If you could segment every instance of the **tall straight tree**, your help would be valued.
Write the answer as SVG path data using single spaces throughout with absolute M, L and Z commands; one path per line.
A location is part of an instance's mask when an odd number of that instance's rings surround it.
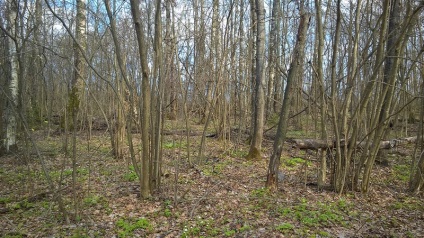
M 265 19 L 264 0 L 255 0 L 257 25 L 256 40 L 256 56 L 255 89 L 254 106 L 255 104 L 253 115 L 253 134 L 252 138 L 249 152 L 246 158 L 249 159 L 258 159 L 262 158 L 261 152 L 262 146 L 263 135 L 265 104 L 265 94 L 264 90 L 265 82 L 264 59 L 265 47 Z
M 336 143 L 336 148 L 341 148 L 340 147 L 340 141 L 341 137 L 338 119 L 337 96 L 337 85 L 336 72 L 338 51 L 340 38 L 341 18 L 341 0 L 337 0 L 336 10 L 337 14 L 336 20 L 336 24 L 333 43 L 333 49 L 331 63 L 331 100 L 330 102 L 333 127 Z M 335 174 L 332 178 L 332 184 L 336 191 L 342 191 L 344 186 L 344 182 L 343 175 L 346 168 L 346 162 L 345 158 L 342 158 L 341 151 L 338 149 L 336 152 L 336 157 L 334 167 Z
M 301 11 L 301 16 L 297 36 L 296 44 L 294 49 L 291 63 L 287 78 L 287 82 L 284 95 L 277 131 L 276 137 L 273 146 L 273 151 L 269 162 L 267 176 L 266 187 L 267 187 L 273 190 L 277 189 L 278 185 L 278 175 L 280 164 L 280 158 L 282 153 L 284 140 L 285 140 L 286 136 L 288 122 L 290 109 L 290 103 L 293 92 L 293 86 L 294 80 L 299 77 L 301 66 L 304 60 L 302 57 L 304 54 L 306 39 L 307 30 L 309 25 L 310 17 L 309 13 Z
M 316 50 L 316 73 L 317 83 L 319 90 L 319 101 L 321 105 L 320 112 L 320 118 L 321 126 L 320 137 L 323 141 L 327 139 L 326 122 L 326 106 L 324 82 L 323 67 L 323 59 L 324 37 L 324 32 L 322 24 L 321 4 L 321 0 L 315 0 L 316 22 L 316 39 L 317 43 Z M 320 162 L 320 166 L 318 174 L 318 187 L 322 187 L 325 183 L 326 177 L 326 167 L 327 167 L 324 149 L 321 151 Z
M 269 77 L 268 82 L 265 113 L 268 119 L 271 113 L 275 113 L 272 100 L 273 102 L 274 98 L 273 95 L 275 90 L 280 90 L 275 88 L 276 82 L 281 80 L 280 74 L 278 72 L 280 54 L 281 34 L 280 30 L 281 22 L 281 5 L 280 0 L 273 0 L 272 13 L 270 25 L 270 34 L 269 39 L 270 37 L 269 58 Z
M 150 150 L 150 125 L 151 103 L 151 88 L 149 74 L 149 69 L 147 61 L 147 47 L 145 41 L 145 36 L 141 19 L 140 4 L 140 0 L 130 0 L 132 16 L 135 27 L 137 41 L 138 43 L 138 51 L 141 68 L 142 80 L 141 86 L 142 102 L 141 108 L 142 110 L 140 121 L 141 127 L 142 153 L 142 168 L 140 182 L 141 189 L 140 193 L 142 198 L 146 199 L 151 197 L 150 176 L 150 161 L 151 157 Z
M 115 85 L 117 93 L 118 105 L 116 109 L 116 113 L 112 116 L 115 123 L 112 126 L 111 135 L 112 147 L 115 158 L 121 159 L 123 158 L 124 140 L 126 132 L 125 127 L 125 120 L 124 116 L 125 104 L 127 104 L 124 97 L 124 93 L 126 89 L 125 85 L 129 86 L 129 83 L 125 66 L 124 59 L 119 41 L 116 30 L 116 22 L 115 18 L 112 13 L 110 5 L 110 0 L 104 0 L 105 5 L 107 13 L 110 23 L 110 29 L 115 47 L 115 55 L 118 65 L 121 77 L 118 77 L 115 81 Z M 133 100 L 133 90 L 129 89 L 130 93 L 131 103 Z M 130 119 L 131 117 L 133 104 L 129 110 Z M 131 153 L 131 158 L 134 159 L 133 153 Z M 130 128 L 130 125 L 127 125 L 127 128 Z M 131 143 L 131 140 L 128 141 Z
M 155 117 L 153 120 L 153 128 L 154 132 L 153 135 L 154 139 L 152 149 L 151 172 L 151 184 L 153 189 L 159 188 L 160 184 L 160 177 L 162 160 L 161 145 L 161 139 L 162 137 L 161 132 L 163 115 L 162 114 L 162 109 L 163 107 L 162 103 L 164 95 L 164 89 L 162 73 L 163 64 L 162 59 L 162 31 L 161 8 L 161 0 L 156 0 L 155 19 L 154 55 L 154 70 L 153 75 L 154 81 L 158 84 L 154 84 L 155 92 L 152 99 L 155 101 Z
M 6 120 L 4 124 L 5 128 L 5 138 L 3 138 L 3 143 L 4 151 L 7 153 L 11 152 L 17 149 L 17 143 L 16 139 L 17 131 L 17 122 L 18 100 L 18 77 L 19 67 L 17 51 L 17 30 L 18 2 L 14 0 L 9 0 L 7 4 L 8 11 L 7 18 L 7 25 L 8 39 L 7 43 L 8 50 L 9 76 L 7 80 L 8 84 L 8 91 L 6 92 L 7 104 L 6 102 L 5 120 Z
M 86 0 L 76 0 L 77 9 L 75 34 L 74 49 L 74 75 L 71 82 L 71 91 L 69 95 L 68 107 L 68 111 L 71 115 L 73 131 L 72 144 L 72 168 L 73 194 L 75 213 L 75 219 L 78 215 L 77 188 L 76 189 L 77 177 L 77 157 L 76 155 L 77 151 L 76 142 L 77 122 L 77 118 L 80 106 L 80 101 L 81 95 L 83 88 L 83 82 L 86 77 L 86 69 L 84 56 L 86 49 L 87 36 L 86 35 L 87 27 L 86 29 L 87 9 Z

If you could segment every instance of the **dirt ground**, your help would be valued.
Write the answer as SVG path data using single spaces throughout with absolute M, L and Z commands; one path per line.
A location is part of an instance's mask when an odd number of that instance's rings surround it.
M 7 237 L 424 237 L 424 200 L 422 195 L 412 196 L 407 193 L 410 157 L 406 152 L 389 153 L 390 166 L 375 165 L 373 172 L 371 190 L 366 196 L 355 191 L 340 195 L 328 190 L 319 190 L 315 187 L 317 164 L 312 154 L 311 160 L 302 160 L 302 154 L 296 155 L 286 145 L 281 168 L 283 175 L 277 192 L 271 192 L 264 188 L 272 141 L 265 141 L 264 159 L 260 161 L 247 161 L 243 158 L 248 150 L 245 138 L 235 136 L 226 142 L 211 137 L 206 140 L 206 157 L 201 160 L 196 159 L 201 133 L 190 136 L 190 156 L 194 166 L 189 166 L 187 155 L 187 143 L 183 133 L 166 133 L 163 145 L 163 168 L 162 185 L 150 200 L 141 200 L 138 195 L 139 191 L 138 179 L 128 159 L 119 161 L 112 158 L 108 133 L 95 131 L 89 140 L 86 132 L 78 134 L 78 163 L 76 192 L 72 185 L 71 159 L 62 152 L 63 135 L 47 137 L 43 131 L 33 133 L 37 145 L 43 156 L 42 162 L 37 156 L 32 146 L 20 144 L 21 151 L 17 154 L 0 157 L 0 237 Z M 52 192 L 49 188 L 41 164 L 44 163 L 58 193 L 62 197 L 67 213 L 76 214 L 76 219 L 66 223 Z M 172 132 L 175 128 L 171 127 L 166 129 Z M 134 141 L 139 140 L 136 134 Z

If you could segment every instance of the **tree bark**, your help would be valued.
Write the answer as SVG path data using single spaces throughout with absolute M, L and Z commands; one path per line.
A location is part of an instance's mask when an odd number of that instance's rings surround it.
M 138 51 L 140 59 L 141 70 L 142 78 L 141 90 L 142 98 L 141 106 L 142 112 L 140 120 L 141 128 L 142 152 L 142 167 L 140 183 L 141 189 L 141 197 L 145 199 L 151 198 L 150 175 L 150 168 L 149 168 L 151 156 L 150 151 L 150 117 L 151 111 L 150 104 L 151 94 L 149 72 L 149 68 L 147 62 L 147 47 L 145 41 L 145 37 L 143 27 L 141 20 L 140 5 L 140 0 L 130 0 L 132 16 L 135 27 L 137 41 L 138 43 Z
M 304 59 L 298 57 L 304 54 L 304 52 L 306 41 L 306 35 L 310 20 L 310 15 L 306 12 L 301 12 L 301 16 L 297 35 L 297 39 L 295 47 L 293 51 L 293 55 L 288 75 L 287 80 L 282 107 L 280 113 L 280 117 L 276 137 L 274 141 L 273 147 L 273 151 L 269 162 L 267 176 L 266 187 L 270 188 L 274 190 L 278 188 L 278 174 L 280 163 L 280 158 L 282 153 L 283 147 L 283 143 L 286 137 L 290 107 L 290 102 L 293 88 L 292 88 L 294 80 L 298 77 L 300 67 Z
M 5 127 L 5 137 L 3 142 L 4 152 L 9 153 L 17 150 L 17 122 L 18 104 L 19 72 L 19 66 L 17 50 L 17 31 L 18 3 L 14 0 L 10 0 L 7 5 L 8 11 L 7 17 L 8 36 L 9 68 L 8 91 L 6 95 L 7 99 L 5 115 L 6 121 L 4 125 Z
M 71 116 L 73 133 L 72 138 L 72 173 L 73 195 L 75 214 L 74 220 L 79 214 L 79 204 L 77 194 L 77 148 L 76 144 L 78 115 L 80 108 L 81 94 L 83 90 L 83 82 L 86 76 L 86 69 L 84 57 L 84 53 L 86 49 L 87 40 L 86 31 L 86 23 L 87 17 L 86 0 L 76 0 L 77 9 L 74 48 L 74 75 L 71 82 L 71 90 L 68 101 L 68 111 Z
M 321 7 L 321 0 L 315 0 L 316 22 L 316 30 L 317 34 L 316 38 L 317 42 L 316 63 L 316 74 L 318 89 L 319 96 L 319 100 L 321 105 L 320 112 L 320 140 L 327 140 L 326 122 L 327 116 L 327 108 L 325 96 L 326 96 L 325 92 L 323 70 L 323 60 L 324 38 L 324 32 L 322 24 Z M 318 187 L 324 186 L 326 179 L 326 175 L 327 165 L 326 161 L 325 150 L 321 150 L 320 165 L 318 175 Z
M 263 0 L 256 0 L 257 33 L 256 38 L 256 56 L 255 89 L 255 101 L 254 99 L 255 106 L 252 120 L 254 121 L 253 134 L 249 152 L 246 158 L 249 159 L 261 159 L 262 157 L 261 148 L 262 150 L 263 130 L 264 125 L 265 99 L 265 94 L 264 90 L 265 82 L 264 60 L 265 40 L 265 19 L 264 4 Z

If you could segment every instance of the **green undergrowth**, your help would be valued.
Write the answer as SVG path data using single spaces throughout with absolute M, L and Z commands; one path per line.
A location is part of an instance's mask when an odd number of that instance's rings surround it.
M 202 170 L 202 173 L 207 176 L 214 176 L 223 174 L 223 172 L 227 166 L 229 166 L 232 162 L 232 161 L 227 159 L 223 159 L 215 158 L 216 159 L 208 160 Z
M 244 223 L 240 221 L 233 221 L 228 219 L 224 219 L 218 222 L 211 218 L 202 218 L 201 216 L 197 216 L 194 220 L 190 221 L 186 221 L 182 226 L 183 233 L 182 231 L 181 237 L 185 238 L 192 237 L 233 237 L 240 236 L 245 237 L 240 234 L 244 234 L 253 229 L 249 225 Z
M 295 226 L 294 223 L 283 223 L 275 227 L 275 229 L 284 234 L 300 234 L 305 235 L 310 233 L 306 232 L 311 229 L 315 230 L 332 225 L 332 226 L 336 225 L 344 227 L 349 227 L 348 217 L 357 215 L 352 209 L 353 207 L 351 203 L 343 199 L 333 202 L 324 203 L 320 202 L 309 202 L 305 199 L 300 199 L 299 203 L 291 206 L 286 206 L 282 205 L 277 207 L 276 211 L 278 216 L 285 219 L 288 219 L 300 224 Z M 327 236 L 324 231 L 320 236 Z
M 128 182 L 132 182 L 137 180 L 138 177 L 135 171 L 135 169 L 133 165 L 130 165 L 129 167 L 129 171 L 127 172 L 123 175 L 123 179 Z
M 185 140 L 181 140 L 183 141 L 170 141 L 166 142 L 161 146 L 165 149 L 186 149 L 187 147 L 187 141 Z
M 420 201 L 419 199 L 413 197 L 409 197 L 402 200 L 394 202 L 391 206 L 392 209 L 397 210 L 414 211 L 420 212 L 424 212 L 424 201 Z
M 312 161 L 308 161 L 302 158 L 296 157 L 292 157 L 286 158 L 288 157 L 284 158 L 283 159 L 282 167 L 287 170 L 295 170 L 299 169 L 299 167 L 307 165 L 306 166 L 308 167 L 312 165 Z
M 410 166 L 405 164 L 397 164 L 399 165 L 394 165 L 392 169 L 393 173 L 394 179 L 399 180 L 403 182 L 405 182 L 409 181 L 410 175 Z
M 133 219 L 125 218 L 121 218 L 116 222 L 117 232 L 118 237 L 122 238 L 127 237 L 134 237 L 134 232 L 137 230 L 141 230 L 144 235 L 141 236 L 146 236 L 146 233 L 148 233 L 153 229 L 152 225 L 149 220 L 145 218 Z

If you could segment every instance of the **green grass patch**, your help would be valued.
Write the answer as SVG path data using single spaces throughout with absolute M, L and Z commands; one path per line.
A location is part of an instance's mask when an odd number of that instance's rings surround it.
M 138 178 L 137 173 L 136 175 L 135 169 L 133 165 L 130 165 L 129 167 L 129 171 L 123 175 L 123 179 L 126 181 L 131 182 L 136 181 Z
M 410 176 L 410 166 L 403 164 L 399 165 L 394 165 L 392 170 L 393 172 L 394 177 L 398 180 L 401 180 L 402 182 L 406 182 L 409 180 Z
M 304 132 L 306 131 L 300 130 L 292 130 L 288 131 L 286 136 L 290 138 L 304 138 L 308 137 L 308 133 Z
M 397 210 L 416 211 L 423 211 L 424 213 L 424 202 L 419 200 L 415 198 L 408 198 L 402 201 L 398 201 L 394 202 L 391 206 L 391 208 Z
M 187 147 L 187 143 L 184 139 L 183 141 L 179 142 L 181 141 L 172 141 L 166 142 L 161 146 L 165 149 L 174 149 L 178 148 L 181 149 L 185 149 Z
M 292 157 L 288 158 L 284 158 L 282 163 L 283 167 L 289 170 L 294 170 L 300 167 L 301 166 L 306 164 L 308 167 L 312 165 L 312 162 L 310 161 L 308 161 L 302 158 L 296 157 Z
M 317 227 L 326 226 L 330 224 L 336 224 L 344 226 L 346 225 L 344 217 L 342 212 L 351 208 L 351 204 L 348 203 L 344 200 L 340 200 L 335 202 L 329 203 L 324 204 L 319 202 L 314 204 L 308 204 L 306 200 L 302 199 L 299 204 L 291 207 L 280 208 L 279 212 L 281 216 L 294 219 L 298 221 L 303 225 L 309 227 Z
M 290 231 L 294 229 L 294 226 L 292 224 L 288 223 L 283 223 L 277 226 L 276 227 L 275 229 L 280 232 L 283 233 L 288 233 L 286 232 Z
M 294 167 L 300 164 L 306 163 L 305 162 L 305 160 L 301 158 L 295 157 L 293 158 L 291 158 L 284 160 L 284 165 L 285 165 L 289 167 Z
M 11 199 L 7 197 L 0 197 L 0 204 L 6 204 L 11 202 Z
M 229 152 L 229 156 L 233 157 L 234 158 L 245 158 L 247 156 L 248 152 L 249 151 L 243 150 L 230 150 Z
M 83 201 L 86 206 L 94 206 L 98 204 L 102 201 L 103 198 L 100 196 L 96 194 L 93 194 L 89 196 L 84 198 Z
M 263 188 L 259 188 L 252 191 L 251 194 L 252 196 L 257 198 L 261 198 L 269 194 L 270 193 L 269 189 L 268 189 L 264 187 Z
M 118 229 L 118 237 L 133 237 L 133 234 L 135 230 L 141 229 L 147 232 L 147 233 L 151 231 L 152 230 L 152 226 L 149 221 L 145 218 L 140 218 L 136 220 L 129 219 L 125 219 L 121 218 L 116 223 L 116 225 Z
M 182 237 L 203 237 L 199 235 L 201 234 L 205 234 L 206 236 L 204 237 L 215 237 L 222 233 L 214 224 L 215 221 L 212 219 L 205 219 L 199 216 L 194 220 L 196 221 L 189 222 L 191 223 L 187 222 L 183 225 L 183 232 L 181 236 Z

